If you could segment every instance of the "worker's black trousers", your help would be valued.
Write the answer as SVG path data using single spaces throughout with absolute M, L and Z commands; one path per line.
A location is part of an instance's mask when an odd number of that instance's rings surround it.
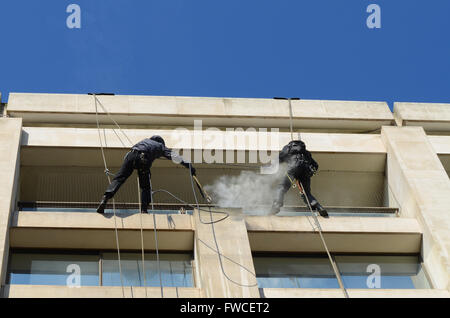
M 124 161 L 119 171 L 116 173 L 114 178 L 110 184 L 107 188 L 104 194 L 107 199 L 111 199 L 119 189 L 122 185 L 132 173 L 135 168 L 138 172 L 139 181 L 139 185 L 141 190 L 141 210 L 146 211 L 148 206 L 151 202 L 151 185 L 150 180 L 151 176 L 150 171 L 150 167 L 145 161 L 141 160 L 141 153 L 133 150 L 128 152 L 124 158 Z
M 290 170 L 281 180 L 277 187 L 277 191 L 274 203 L 275 206 L 282 207 L 284 203 L 284 197 L 286 193 L 292 185 L 292 184 L 297 178 L 303 187 L 304 193 L 306 196 L 302 196 L 305 203 L 308 205 L 308 201 L 313 208 L 317 203 L 316 198 L 312 195 L 311 190 L 311 178 L 300 171 L 294 170 Z

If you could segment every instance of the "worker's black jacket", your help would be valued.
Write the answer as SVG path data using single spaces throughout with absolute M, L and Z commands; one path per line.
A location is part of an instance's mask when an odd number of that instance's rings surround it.
M 298 176 L 298 175 L 303 174 L 310 177 L 318 170 L 319 166 L 317 162 L 313 159 L 310 152 L 306 149 L 305 145 L 302 141 L 296 140 L 298 141 L 291 141 L 288 145 L 284 146 L 279 155 L 279 163 L 287 163 L 289 175 L 290 174 Z
M 177 163 L 181 164 L 187 168 L 189 168 L 190 163 L 183 160 L 180 156 L 175 153 L 169 148 L 168 148 L 163 144 L 148 138 L 141 141 L 132 147 L 133 150 L 144 153 L 147 161 L 146 166 L 151 167 L 154 160 L 163 157 L 172 160 Z

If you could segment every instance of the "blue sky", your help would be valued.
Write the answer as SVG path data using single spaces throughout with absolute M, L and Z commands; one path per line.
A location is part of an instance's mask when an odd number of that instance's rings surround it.
M 307 0 L 115 0 L 10 0 L 0 2 L 0 89 L 4 103 L 9 92 L 73 93 L 112 92 L 120 94 L 237 97 L 270 98 L 274 96 L 293 96 L 308 99 L 328 99 L 386 101 L 392 105 L 393 101 L 450 102 L 450 1 L 446 0 Z M 66 7 L 73 2 L 81 7 L 81 29 L 69 29 L 66 25 Z M 381 29 L 368 29 L 366 8 L 373 2 L 381 7 Z

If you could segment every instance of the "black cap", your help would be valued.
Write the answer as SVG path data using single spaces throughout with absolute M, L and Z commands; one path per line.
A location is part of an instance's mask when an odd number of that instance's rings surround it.
M 164 145 L 165 145 L 165 141 L 164 140 L 161 136 L 157 135 L 155 135 L 150 138 L 150 139 L 163 144 Z

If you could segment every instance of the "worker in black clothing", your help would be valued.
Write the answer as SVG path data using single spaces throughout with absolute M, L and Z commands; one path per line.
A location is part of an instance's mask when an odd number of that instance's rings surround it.
M 311 182 L 310 178 L 315 174 L 319 167 L 316 161 L 312 157 L 310 152 L 306 148 L 304 143 L 300 140 L 295 140 L 284 146 L 279 155 L 279 163 L 283 163 L 286 164 L 286 171 L 280 183 L 278 184 L 276 196 L 272 206 L 272 214 L 278 213 L 283 205 L 285 193 L 289 190 L 296 178 L 303 187 L 303 200 L 308 206 L 308 200 L 311 208 L 319 212 L 320 215 L 324 217 L 328 217 L 328 213 L 319 203 L 311 193 Z
M 185 161 L 171 150 L 165 146 L 165 143 L 162 137 L 156 135 L 149 138 L 145 139 L 134 145 L 130 151 L 125 155 L 123 164 L 106 190 L 102 200 L 97 209 L 97 213 L 103 213 L 108 200 L 112 198 L 126 180 L 132 173 L 134 169 L 138 170 L 139 183 L 141 191 L 141 213 L 147 213 L 147 208 L 151 200 L 151 187 L 150 180 L 151 176 L 150 169 L 154 160 L 161 157 L 174 160 L 172 161 L 179 163 L 190 170 L 191 174 L 195 176 L 196 172 L 195 168 L 190 163 Z

